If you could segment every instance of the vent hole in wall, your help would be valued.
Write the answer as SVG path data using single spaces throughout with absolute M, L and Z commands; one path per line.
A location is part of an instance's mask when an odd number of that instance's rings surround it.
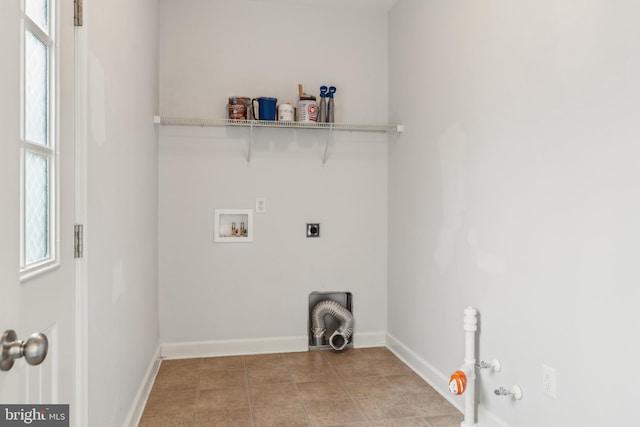
M 325 349 L 338 351 L 342 351 L 353 346 L 353 337 L 354 319 L 352 313 L 352 294 L 349 292 L 312 292 L 309 296 L 309 316 L 308 323 L 309 345 L 309 350 Z

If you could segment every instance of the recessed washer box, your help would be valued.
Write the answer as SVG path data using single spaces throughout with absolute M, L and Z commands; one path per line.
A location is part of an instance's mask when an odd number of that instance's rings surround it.
M 235 242 L 253 242 L 253 209 L 215 209 L 214 216 L 214 242 L 220 242 L 224 243 Z

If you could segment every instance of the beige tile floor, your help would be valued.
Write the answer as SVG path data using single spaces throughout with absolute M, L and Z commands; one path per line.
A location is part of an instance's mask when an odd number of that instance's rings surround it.
M 341 353 L 324 350 L 305 352 L 163 361 L 148 400 L 139 427 L 243 426 L 251 427 L 272 426 L 389 426 L 459 427 L 463 418 L 459 411 L 443 398 L 387 349 L 381 348 L 349 349 Z

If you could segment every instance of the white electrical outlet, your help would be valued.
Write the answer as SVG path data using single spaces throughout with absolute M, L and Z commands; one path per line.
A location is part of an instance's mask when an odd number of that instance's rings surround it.
M 256 213 L 265 213 L 266 211 L 266 199 L 264 198 L 256 198 Z
M 542 380 L 543 392 L 548 396 L 555 399 L 556 397 L 556 370 L 553 368 L 543 364 L 542 369 Z

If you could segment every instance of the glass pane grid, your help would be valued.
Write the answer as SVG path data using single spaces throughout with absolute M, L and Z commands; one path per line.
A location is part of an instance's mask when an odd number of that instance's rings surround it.
M 25 203 L 25 234 L 24 238 L 25 246 L 25 264 L 29 265 L 35 262 L 45 259 L 49 256 L 49 162 L 47 157 L 30 152 L 25 152 L 25 177 L 24 181 Z
M 54 54 L 51 32 L 55 27 L 51 19 L 52 0 L 24 0 L 24 28 L 23 109 L 23 149 L 22 210 L 22 244 L 21 267 L 22 271 L 36 272 L 42 266 L 47 264 L 55 255 L 51 243 L 55 241 L 54 208 L 52 201 L 55 198 L 52 173 L 55 167 L 56 156 L 54 152 L 54 144 L 50 130 L 53 118 L 51 116 L 52 88 L 50 80 L 51 76 L 51 58 Z
M 48 33 L 49 27 L 49 0 L 25 0 L 25 12 L 28 17 L 46 33 Z
M 44 145 L 48 145 L 48 118 L 49 110 L 48 105 L 49 99 L 48 68 L 48 47 L 37 37 L 30 31 L 26 29 L 25 38 L 25 138 L 30 141 Z

